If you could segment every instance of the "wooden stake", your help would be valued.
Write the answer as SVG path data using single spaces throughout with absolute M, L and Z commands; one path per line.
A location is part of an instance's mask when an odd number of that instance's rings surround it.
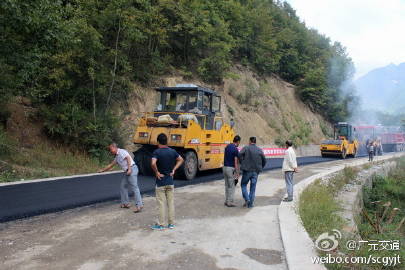
M 378 232 L 379 233 L 383 232 L 382 231 L 382 228 L 381 223 L 378 212 L 376 210 L 375 215 L 376 225 Z
M 371 204 L 380 204 L 382 202 L 380 201 L 373 201 L 375 202 L 371 202 Z
M 388 202 L 383 205 L 384 209 L 384 210 L 381 220 L 383 221 L 388 213 L 389 209 L 391 205 L 391 202 L 390 201 Z
M 376 214 L 375 216 L 378 223 L 380 224 L 381 223 L 378 221 L 383 221 L 379 218 L 382 216 L 384 207 L 384 202 L 379 200 L 380 201 L 375 201 L 370 203 L 376 205 Z
M 368 215 L 365 209 L 363 209 L 363 211 L 362 211 L 364 216 L 365 216 L 367 220 L 374 229 L 377 234 L 379 230 L 378 229 L 376 226 L 376 224 L 374 224 Z
M 387 222 L 389 224 L 391 224 L 394 218 L 399 210 L 399 208 L 394 208 L 391 212 L 390 216 Z
M 405 216 L 401 221 L 396 229 L 397 232 L 399 232 L 402 226 L 405 222 Z

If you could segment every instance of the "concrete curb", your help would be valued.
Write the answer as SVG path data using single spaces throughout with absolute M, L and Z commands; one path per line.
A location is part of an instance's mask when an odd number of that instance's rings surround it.
M 33 183 L 42 182 L 52 181 L 68 179 L 76 178 L 81 177 L 97 176 L 104 175 L 122 173 L 124 172 L 120 170 L 114 170 L 116 171 L 112 171 L 100 173 L 94 173 L 84 174 L 74 175 L 55 177 L 44 178 L 29 180 L 24 180 L 14 181 L 10 182 L 0 183 L 0 187 L 5 186 Z
M 367 157 L 358 160 L 354 160 L 349 164 L 337 165 L 329 168 L 328 171 L 313 175 L 303 180 L 294 186 L 294 203 L 282 202 L 281 203 L 278 209 L 278 217 L 282 241 L 284 246 L 285 256 L 289 270 L 324 270 L 327 268 L 322 264 L 313 264 L 311 258 L 318 256 L 315 245 L 309 236 L 303 225 L 297 209 L 300 195 L 306 188 L 316 180 L 344 169 L 345 166 L 360 166 L 368 163 Z M 378 157 L 378 161 L 399 157 L 405 155 L 405 153 L 396 153 L 392 154 L 388 154 L 382 157 Z

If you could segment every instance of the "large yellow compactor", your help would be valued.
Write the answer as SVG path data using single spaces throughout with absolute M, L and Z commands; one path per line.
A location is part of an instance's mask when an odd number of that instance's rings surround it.
M 157 148 L 157 136 L 162 133 L 166 134 L 168 138 L 168 145 L 173 148 L 184 158 L 185 162 L 179 170 L 179 176 L 189 180 L 193 179 L 198 171 L 202 171 L 206 170 L 219 168 L 223 166 L 224 149 L 227 144 L 231 143 L 235 134 L 233 128 L 229 124 L 225 123 L 221 115 L 221 98 L 214 90 L 191 84 L 182 84 L 175 87 L 160 87 L 156 89 L 158 95 L 157 100 L 157 105 L 155 111 L 147 113 L 141 118 L 137 127 L 133 139 L 134 143 L 141 146 L 134 154 L 134 158 L 139 168 L 141 173 L 147 175 L 152 173 L 150 164 L 153 151 Z
M 355 137 L 355 128 L 351 125 L 345 122 L 340 122 L 334 125 L 334 138 L 332 139 L 322 141 L 320 148 L 321 153 L 322 157 L 334 156 L 338 156 L 344 159 L 348 156 L 352 157 L 356 157 L 359 145 L 358 141 Z

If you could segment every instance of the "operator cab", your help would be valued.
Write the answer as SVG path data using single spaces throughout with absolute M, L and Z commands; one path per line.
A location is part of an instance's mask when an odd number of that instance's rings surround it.
M 189 113 L 202 114 L 206 115 L 218 113 L 220 112 L 221 97 L 216 94 L 213 90 L 192 84 L 179 84 L 174 87 L 160 87 L 155 89 L 158 91 L 157 104 L 155 112 L 168 112 Z
M 195 114 L 200 124 L 205 123 L 205 129 L 218 129 L 219 125 L 219 121 L 217 116 L 220 112 L 221 102 L 221 97 L 213 90 L 192 84 L 179 84 L 174 87 L 159 87 L 155 89 L 158 92 L 156 106 L 154 113 L 155 116 L 166 114 L 169 114 L 175 121 L 180 114 Z M 222 126 L 222 120 L 220 125 Z
M 353 128 L 353 126 L 345 122 L 340 122 L 334 125 L 334 136 L 335 140 L 341 140 L 346 139 L 350 141 L 353 141 L 354 138 L 355 128 Z

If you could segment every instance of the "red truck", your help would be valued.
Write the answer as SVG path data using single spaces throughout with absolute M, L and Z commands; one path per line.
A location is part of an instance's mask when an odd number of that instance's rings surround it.
M 374 141 L 381 142 L 383 151 L 386 152 L 396 152 L 405 150 L 405 132 L 398 126 L 393 126 L 371 125 L 360 125 L 355 127 L 356 136 L 359 141 L 361 145 L 362 152 L 366 151 L 366 143 L 370 141 Z
M 405 149 L 405 134 L 403 133 L 382 133 L 381 135 L 380 133 L 381 140 L 383 147 L 384 151 L 389 152 L 393 152 L 404 151 Z

